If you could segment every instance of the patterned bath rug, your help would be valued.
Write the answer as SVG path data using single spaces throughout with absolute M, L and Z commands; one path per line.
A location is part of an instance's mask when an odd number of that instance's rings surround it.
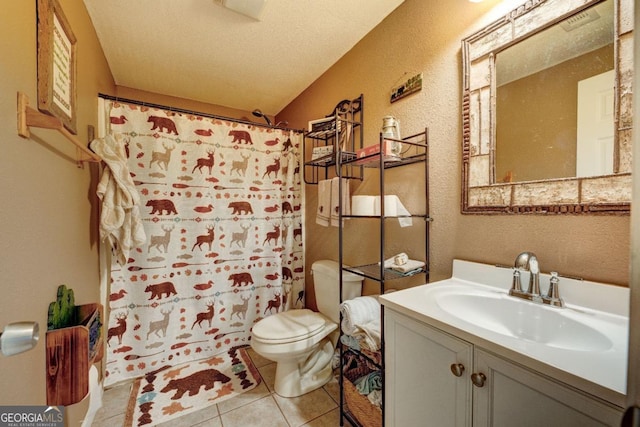
M 260 383 L 260 376 L 244 348 L 236 348 L 207 359 L 195 361 L 176 366 L 168 366 L 147 374 L 145 377 L 139 378 L 133 383 L 131 395 L 129 399 L 124 426 L 130 427 L 139 426 L 153 426 L 205 408 L 223 401 L 255 388 Z

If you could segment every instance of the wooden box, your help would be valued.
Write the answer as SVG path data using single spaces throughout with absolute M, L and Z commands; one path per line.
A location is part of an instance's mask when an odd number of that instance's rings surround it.
M 47 405 L 56 406 L 60 405 L 66 406 L 80 402 L 89 392 L 89 370 L 92 364 L 101 360 L 103 353 L 103 341 L 102 332 L 103 310 L 102 305 L 96 303 L 76 306 L 78 325 L 59 329 L 48 330 L 46 334 Z

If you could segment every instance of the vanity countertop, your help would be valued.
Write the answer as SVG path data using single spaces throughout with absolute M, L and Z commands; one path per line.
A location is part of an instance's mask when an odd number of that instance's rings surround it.
M 460 295 L 494 295 L 498 298 L 515 299 L 507 295 L 512 279 L 512 269 L 454 259 L 453 276 L 449 279 L 382 295 L 380 301 L 382 305 L 495 353 L 621 407 L 625 405 L 627 363 L 628 353 L 628 324 L 629 288 L 560 277 L 560 293 L 565 302 L 565 308 L 540 307 L 544 310 L 561 310 L 562 317 L 575 318 L 587 323 L 599 334 L 608 338 L 610 345 L 605 349 L 560 348 L 490 330 L 472 322 L 453 315 L 442 307 L 435 297 L 454 290 Z M 549 274 L 540 274 L 540 287 L 545 292 L 549 283 Z M 522 282 L 526 286 L 529 273 L 523 273 Z M 520 299 L 525 304 L 535 304 Z

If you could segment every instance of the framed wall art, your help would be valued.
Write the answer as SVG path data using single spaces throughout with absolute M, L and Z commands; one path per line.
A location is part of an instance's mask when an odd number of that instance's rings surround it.
M 37 0 L 37 71 L 38 109 L 59 119 L 62 123 L 71 133 L 76 134 L 76 39 L 64 14 L 57 0 Z

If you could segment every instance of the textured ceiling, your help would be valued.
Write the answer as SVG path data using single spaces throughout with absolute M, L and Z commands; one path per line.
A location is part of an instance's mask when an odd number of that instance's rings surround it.
M 267 0 L 259 21 L 224 8 L 213 0 L 84 0 L 117 85 L 250 111 L 257 108 L 270 115 L 276 114 L 346 53 L 404 0 Z

